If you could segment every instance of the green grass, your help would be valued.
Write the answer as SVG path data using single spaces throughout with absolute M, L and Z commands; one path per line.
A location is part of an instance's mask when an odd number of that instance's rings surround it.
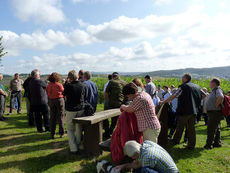
M 89 173 L 94 173 L 96 172 L 94 159 L 110 159 L 109 153 L 103 153 L 103 155 L 98 158 L 83 156 L 72 155 L 69 153 L 67 137 L 61 139 L 57 138 L 53 140 L 50 139 L 50 133 L 37 134 L 35 128 L 31 128 L 27 126 L 27 117 L 24 110 L 22 115 L 18 115 L 14 114 L 10 116 L 8 121 L 4 122 L 0 122 L 0 172 L 16 173 L 23 172 L 27 173 L 46 172 L 57 172 L 68 173 L 72 172 Z M 226 124 L 223 120 L 222 125 L 222 131 L 221 133 L 223 141 L 223 147 L 210 150 L 203 150 L 206 138 L 206 126 L 204 126 L 202 121 L 197 127 L 197 145 L 195 151 L 189 151 L 183 148 L 183 144 L 174 147 L 168 148 L 169 153 L 171 154 L 181 173 L 225 173 L 230 172 L 230 129 L 226 128 Z M 100 105 L 98 109 L 102 110 L 102 105 Z

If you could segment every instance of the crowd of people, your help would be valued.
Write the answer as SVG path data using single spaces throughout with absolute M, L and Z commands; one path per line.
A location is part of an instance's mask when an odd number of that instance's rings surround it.
M 110 124 L 108 119 L 103 122 L 104 133 L 102 137 L 116 139 L 119 136 L 115 133 L 123 133 L 122 130 L 118 132 L 121 121 L 128 120 L 126 123 L 134 123 L 134 125 L 125 125 L 127 128 L 138 127 L 132 130 L 138 134 L 138 138 L 134 135 L 122 144 L 122 154 L 132 158 L 134 162 L 123 164 L 114 168 L 118 172 L 127 168 L 132 168 L 134 172 L 147 173 L 166 172 L 175 173 L 179 172 L 178 168 L 169 154 L 162 147 L 157 144 L 158 138 L 161 131 L 161 124 L 156 114 L 156 107 L 160 107 L 163 105 L 168 105 L 169 125 L 170 130 L 168 137 L 172 144 L 179 145 L 185 128 L 185 140 L 187 143 L 186 148 L 190 150 L 194 149 L 196 145 L 196 135 L 195 124 L 199 122 L 203 115 L 207 129 L 207 139 L 204 148 L 209 149 L 222 146 L 220 135 L 220 122 L 225 118 L 222 113 L 224 98 L 224 93 L 220 87 L 221 83 L 219 79 L 213 78 L 210 82 L 211 93 L 208 93 L 206 88 L 201 89 L 198 85 L 192 83 L 192 76 L 188 73 L 184 74 L 182 78 L 182 84 L 177 88 L 173 85 L 156 86 L 149 75 L 145 76 L 145 86 L 139 78 L 135 78 L 132 82 L 128 83 L 122 80 L 117 72 L 108 76 L 108 81 L 104 87 L 104 110 L 120 108 L 121 113 L 120 117 L 113 117 Z M 98 98 L 98 87 L 91 79 L 91 72 L 80 70 L 78 73 L 73 70 L 68 73 L 67 79 L 62 79 L 58 73 L 52 73 L 46 81 L 40 80 L 40 70 L 34 69 L 25 81 L 21 80 L 19 74 L 16 73 L 10 83 L 10 108 L 8 116 L 12 114 L 13 108 L 17 99 L 17 114 L 21 113 L 22 94 L 24 89 L 24 96 L 26 101 L 28 120 L 30 127 L 35 125 L 39 133 L 50 131 L 52 140 L 56 135 L 56 125 L 58 122 L 59 128 L 59 134 L 61 138 L 65 136 L 64 122 L 66 124 L 70 153 L 79 154 L 79 151 L 84 149 L 82 143 L 83 138 L 82 131 L 84 128 L 81 124 L 73 123 L 72 118 L 93 115 L 97 108 Z M 5 99 L 8 95 L 3 85 L 0 82 L 0 120 L 4 121 L 7 119 L 4 115 L 5 109 Z M 110 148 L 116 148 L 116 142 L 112 142 Z M 230 125 L 230 116 L 226 116 L 227 124 Z M 4 78 L 0 73 L 0 81 Z M 128 133 L 129 129 L 124 132 Z

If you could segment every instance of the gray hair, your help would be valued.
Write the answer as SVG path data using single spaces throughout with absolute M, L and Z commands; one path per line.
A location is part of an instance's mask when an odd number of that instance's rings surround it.
M 124 154 L 130 157 L 136 156 L 134 155 L 136 154 L 140 154 L 141 146 L 142 145 L 133 140 L 126 142 L 123 151 L 124 149 Z
M 35 78 L 36 76 L 40 71 L 38 69 L 34 69 L 31 73 L 31 77 Z

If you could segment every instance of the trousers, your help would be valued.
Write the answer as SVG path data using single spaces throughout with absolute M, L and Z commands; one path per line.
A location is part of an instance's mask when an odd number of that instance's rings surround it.
M 134 168 L 133 173 L 161 173 L 157 171 L 152 168 L 148 167 L 141 167 L 143 168 L 135 169 Z
M 220 131 L 220 129 L 221 121 L 224 117 L 221 112 L 222 111 L 208 111 L 207 116 L 208 114 L 208 121 L 207 132 L 207 136 L 206 145 L 210 147 L 213 143 L 214 141 L 214 144 L 221 144 Z
M 42 104 L 44 105 L 31 105 L 31 112 L 34 113 L 35 117 L 35 119 L 37 130 L 38 132 L 42 132 L 43 130 L 43 122 L 44 124 L 45 130 L 48 131 L 50 130 L 49 123 L 48 109 L 48 105 L 46 104 Z
M 50 127 L 51 135 L 55 135 L 56 127 L 57 121 L 59 125 L 59 134 L 62 135 L 64 134 L 64 125 L 65 109 L 65 103 L 64 98 L 61 98 L 57 99 L 49 99 L 48 103 L 50 108 Z
M 26 105 L 28 120 L 28 122 L 30 126 L 34 126 L 34 122 L 35 120 L 33 112 L 31 111 L 31 107 L 29 98 L 27 97 L 25 97 Z
M 187 125 L 188 139 L 188 147 L 190 148 L 194 148 L 196 144 L 196 134 L 195 127 L 196 115 L 182 115 L 184 116 L 179 116 L 178 122 L 175 134 L 173 139 L 174 143 L 179 144 L 182 137 L 182 135 L 184 131 L 185 126 Z
M 84 113 L 84 110 L 80 111 L 73 111 L 75 112 L 66 111 L 66 125 L 68 137 L 68 140 L 71 153 L 72 152 L 77 152 L 78 150 L 78 145 L 80 144 L 82 136 L 82 125 L 77 123 L 74 124 L 72 120 L 73 120 L 73 118 L 80 116 Z
M 2 118 L 4 114 L 5 110 L 5 96 L 1 95 L 0 96 L 0 118 Z
M 21 109 L 22 96 L 22 92 L 20 91 L 12 91 L 10 99 L 10 111 L 8 112 L 12 113 L 13 106 L 15 102 L 15 98 L 17 98 L 18 106 L 17 112 L 20 113 Z
M 143 133 L 143 141 L 149 140 L 150 141 L 157 143 L 157 140 L 160 133 L 160 129 L 153 129 L 147 128 Z

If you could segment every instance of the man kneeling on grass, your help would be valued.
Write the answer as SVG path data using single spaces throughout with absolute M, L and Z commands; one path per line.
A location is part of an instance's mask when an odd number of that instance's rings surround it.
M 155 143 L 150 141 L 145 141 L 142 145 L 138 143 L 135 141 L 127 141 L 124 147 L 124 154 L 135 160 L 134 162 L 121 165 L 116 167 L 115 169 L 118 172 L 125 169 L 133 169 L 133 173 L 178 173 L 179 171 L 176 165 L 171 157 L 166 150 L 165 151 L 162 147 Z

